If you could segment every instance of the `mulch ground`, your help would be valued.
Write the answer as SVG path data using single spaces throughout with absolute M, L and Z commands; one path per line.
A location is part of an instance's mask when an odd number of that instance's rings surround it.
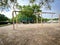
M 17 30 L 12 30 L 12 25 L 4 27 L 0 27 L 0 45 L 60 45 L 60 25 L 58 24 L 41 24 L 43 25 L 39 24 L 19 24 L 16 26 L 19 26 L 15 29 Z

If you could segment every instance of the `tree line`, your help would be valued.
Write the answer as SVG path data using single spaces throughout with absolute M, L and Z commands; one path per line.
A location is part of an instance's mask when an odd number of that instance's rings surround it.
M 38 18 L 36 17 L 36 14 L 35 14 L 36 12 L 42 12 L 42 10 L 41 9 L 43 6 L 45 6 L 45 8 L 47 8 L 47 9 L 51 9 L 51 3 L 54 2 L 54 0 L 38 0 L 38 2 L 37 2 L 37 0 L 28 0 L 30 4 L 29 5 L 23 5 L 23 6 L 19 5 L 17 0 L 0 0 L 0 7 L 2 7 L 1 9 L 2 9 L 2 11 L 7 8 L 8 9 L 8 8 L 11 8 L 12 5 L 14 6 L 12 7 L 15 10 L 15 9 L 18 9 L 22 11 L 18 13 L 18 15 L 16 17 L 14 17 L 14 22 L 16 22 L 16 18 L 17 18 L 17 20 L 18 22 L 36 22 L 36 19 L 38 19 L 39 22 L 41 22 L 41 17 L 43 19 L 43 22 L 45 20 L 45 21 L 48 21 L 49 19 L 45 19 L 42 17 L 40 16 L 40 14 L 38 14 Z M 12 22 L 12 19 L 9 20 L 10 22 Z M 11 3 L 12 5 L 9 4 Z M 8 3 L 8 2 L 10 2 Z M 37 4 L 37 3 L 39 3 Z M 37 2 L 37 3 L 36 3 Z

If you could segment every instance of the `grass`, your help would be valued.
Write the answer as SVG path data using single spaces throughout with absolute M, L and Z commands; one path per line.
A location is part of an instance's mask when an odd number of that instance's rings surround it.
M 11 24 L 4 24 L 0 25 L 0 27 L 2 27 L 10 25 Z

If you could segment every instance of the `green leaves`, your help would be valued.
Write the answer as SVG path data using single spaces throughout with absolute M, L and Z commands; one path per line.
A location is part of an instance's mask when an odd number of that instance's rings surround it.
M 26 5 L 22 6 L 19 6 L 22 14 L 28 16 L 30 16 L 34 14 L 36 10 L 36 12 L 41 12 L 40 7 L 41 6 L 34 4 L 36 5 L 29 6 L 31 5 L 25 6 Z
M 30 1 L 31 4 L 33 5 L 39 3 L 38 4 L 40 8 L 44 6 L 48 9 L 48 8 L 51 9 L 51 3 L 55 1 L 53 0 L 37 0 L 39 1 L 35 0 L 27 0 Z M 10 0 L 10 1 L 9 3 L 9 0 L 0 0 L 0 9 L 4 9 L 3 10 L 7 8 L 7 9 L 11 7 L 10 3 L 11 1 L 11 3 L 13 6 L 12 1 L 14 3 L 16 8 L 19 8 L 16 6 L 20 3 L 16 2 L 19 0 Z M 36 2 L 37 2 L 37 3 L 36 3 Z
M 7 9 L 8 11 L 9 7 L 10 9 L 13 4 L 14 3 L 15 4 L 17 4 L 17 0 L 0 0 L 0 7 L 1 11 L 3 11 Z M 12 5 L 10 5 L 11 2 Z M 13 2 L 13 3 L 12 3 L 12 2 Z
M 12 2 L 17 3 L 17 0 L 9 0 Z
M 43 5 L 44 5 L 46 9 L 50 9 L 51 11 L 51 3 L 55 2 L 53 1 L 55 0 L 43 0 Z
M 8 19 L 5 15 L 1 14 L 0 15 L 0 21 L 7 21 Z
M 14 0 L 9 0 L 12 2 L 14 2 Z
M 0 6 L 7 5 L 8 4 L 8 0 L 1 0 L 0 2 Z
M 48 9 L 51 9 L 51 3 L 55 2 L 53 1 L 55 0 L 39 0 L 38 3 L 37 0 L 30 0 L 30 4 L 31 2 L 33 6 L 34 3 L 37 4 L 35 3 L 36 1 L 40 7 L 44 7 L 43 6 Z
M 35 7 L 29 5 L 27 6 L 22 6 L 22 9 L 20 5 L 21 11 L 22 12 L 19 12 L 18 16 L 17 14 L 18 21 L 23 21 L 21 20 L 27 21 L 28 20 L 29 21 L 36 20 L 36 16 L 34 14 L 33 16 L 34 10 L 33 8 Z
M 36 1 L 34 0 L 30 0 L 30 3 L 34 3 Z

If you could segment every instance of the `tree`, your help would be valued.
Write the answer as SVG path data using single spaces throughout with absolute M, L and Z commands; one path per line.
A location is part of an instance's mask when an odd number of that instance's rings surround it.
M 7 9 L 11 8 L 12 5 L 16 6 L 17 3 L 17 0 L 0 0 L 0 8 L 1 10 L 0 11 L 4 11 L 7 8 Z M 11 4 L 13 4 L 11 5 Z
M 34 13 L 35 9 L 33 8 L 36 8 L 36 11 L 39 12 L 41 11 L 39 6 L 37 5 L 29 6 L 31 5 L 25 6 L 26 5 L 22 6 L 21 12 L 19 12 L 18 17 L 17 15 L 18 20 L 24 20 L 24 19 L 29 22 L 35 22 L 36 20 L 36 15 L 34 14 L 35 12 Z
M 0 22 L 3 21 L 7 21 L 8 19 L 4 14 L 0 14 Z
M 11 6 L 10 5 L 10 1 L 13 5 L 13 2 L 15 6 L 19 4 L 18 3 L 17 0 L 0 0 L 0 7 L 3 7 L 1 8 L 0 9 L 4 10 L 6 8 L 10 8 Z M 43 5 L 47 8 L 51 9 L 51 3 L 55 1 L 53 0 L 40 0 L 37 2 L 40 7 L 44 6 Z M 28 0 L 31 2 L 29 3 L 33 3 L 32 4 L 36 2 L 38 0 Z
M 37 2 L 40 7 L 46 6 L 44 7 L 50 9 L 51 9 L 51 3 L 55 1 L 53 0 L 39 0 L 39 2 Z M 30 0 L 30 4 L 31 2 L 33 6 L 34 2 L 36 4 L 35 2 L 38 0 Z
M 55 18 L 52 20 L 59 20 L 59 18 Z
M 11 7 L 10 2 L 11 2 L 12 5 L 13 5 L 13 8 L 15 10 L 15 8 L 18 4 L 17 0 L 0 0 L 0 6 L 1 8 L 0 9 L 2 9 L 2 11 L 7 8 L 7 9 Z M 41 8 L 42 7 L 45 6 L 47 8 L 51 9 L 51 3 L 54 2 L 54 0 L 39 0 L 39 2 L 37 2 L 39 7 Z M 32 3 L 32 6 L 33 4 L 36 5 L 36 3 L 35 3 L 37 0 L 29 0 L 31 4 Z M 33 11 L 30 11 L 30 14 L 29 15 L 27 15 L 28 16 L 31 15 L 34 12 L 37 11 L 35 6 L 35 9 L 33 8 Z M 26 11 L 29 13 L 29 10 Z M 25 11 L 22 11 L 22 12 L 25 12 Z M 24 10 L 26 10 L 25 8 Z M 27 14 L 26 12 L 25 14 Z M 40 11 L 40 10 L 37 10 Z M 11 1 L 9 2 L 9 1 Z M 9 2 L 9 3 L 8 3 Z M 28 9 L 29 9 L 29 8 Z

